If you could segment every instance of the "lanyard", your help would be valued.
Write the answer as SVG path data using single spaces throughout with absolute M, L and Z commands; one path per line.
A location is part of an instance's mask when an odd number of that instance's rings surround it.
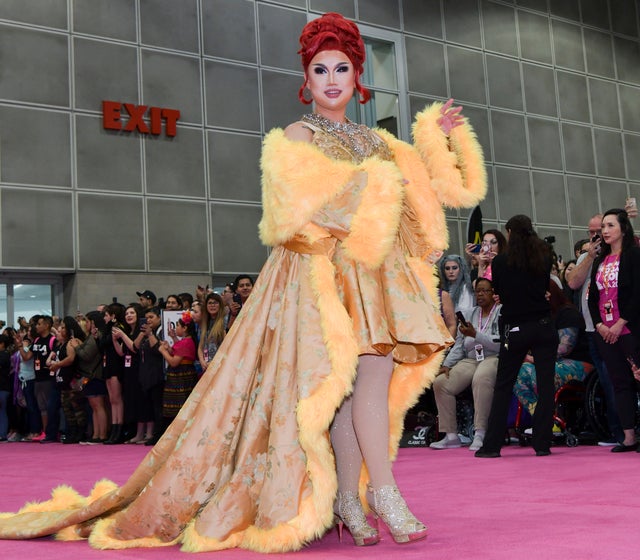
M 486 321 L 483 325 L 483 311 L 481 307 L 480 309 L 479 320 L 479 330 L 480 332 L 484 332 L 489 324 L 490 324 L 490 320 L 493 313 L 496 307 L 496 303 L 495 302 L 487 316 Z

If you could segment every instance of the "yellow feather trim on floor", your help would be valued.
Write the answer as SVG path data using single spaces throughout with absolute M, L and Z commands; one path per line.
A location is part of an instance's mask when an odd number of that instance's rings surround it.
M 88 503 L 92 503 L 107 494 L 118 489 L 118 485 L 110 480 L 106 479 L 101 479 L 100 481 L 96 482 L 87 499 Z
M 70 525 L 57 532 L 54 536 L 55 540 L 62 541 L 72 541 L 87 540 L 77 533 L 78 525 Z
M 187 525 L 180 538 L 180 542 L 182 543 L 181 550 L 185 552 L 201 552 L 216 551 L 231 548 L 236 548 L 240 546 L 243 538 L 244 531 L 231 534 L 227 539 L 221 540 L 200 535 L 195 528 L 195 520 L 193 520 Z
M 55 488 L 51 493 L 52 499 L 42 502 L 29 502 L 22 507 L 15 515 L 26 513 L 39 512 L 50 512 L 63 510 L 80 508 L 87 504 L 87 500 L 72 488 L 67 485 L 62 485 Z
M 105 518 L 97 522 L 90 534 L 88 540 L 91 547 L 98 549 L 115 549 L 142 548 L 163 547 L 172 546 L 176 544 L 180 541 L 180 537 L 168 542 L 163 541 L 156 537 L 148 537 L 126 540 L 120 540 L 113 537 L 109 534 L 110 527 L 115 523 L 115 519 L 111 518 Z

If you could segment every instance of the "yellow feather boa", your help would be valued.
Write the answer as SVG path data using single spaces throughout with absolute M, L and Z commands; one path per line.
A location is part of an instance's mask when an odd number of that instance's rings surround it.
M 359 164 L 331 159 L 311 143 L 288 140 L 281 129 L 274 129 L 265 138 L 261 163 L 263 214 L 259 229 L 263 243 L 273 246 L 285 243 L 297 234 L 305 236 L 312 242 L 308 225 L 315 213 L 331 200 L 362 180 L 366 183 L 362 203 L 352 222 L 351 233 L 343 242 L 348 254 L 355 260 L 374 268 L 380 265 L 394 241 L 404 202 L 412 209 L 420 225 L 421 242 L 432 251 L 444 251 L 448 246 L 448 235 L 443 204 L 454 208 L 475 206 L 485 197 L 487 186 L 481 148 L 468 122 L 453 129 L 449 138 L 443 134 L 437 123 L 441 104 L 435 103 L 417 115 L 413 128 L 415 146 L 402 142 L 383 130 L 377 131 L 392 151 L 394 161 L 383 161 L 376 157 L 370 158 Z

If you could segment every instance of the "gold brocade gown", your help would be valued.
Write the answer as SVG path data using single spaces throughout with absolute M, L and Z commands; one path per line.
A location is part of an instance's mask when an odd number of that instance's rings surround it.
M 358 355 L 366 353 L 386 354 L 391 351 L 397 364 L 391 386 L 392 438 L 389 452 L 394 456 L 405 410 L 412 404 L 439 365 L 442 351 L 451 341 L 439 315 L 438 306 L 408 256 L 422 242 L 411 237 L 416 230 L 416 216 L 404 199 L 399 201 L 399 220 L 380 265 L 376 268 L 354 261 L 345 247 L 354 217 L 364 210 L 366 175 L 361 174 L 314 211 L 303 235 L 296 235 L 273 249 L 243 309 L 213 360 L 174 422 L 122 487 L 102 480 L 87 499 L 66 488 L 56 489 L 50 502 L 25 507 L 17 514 L 0 514 L 0 538 L 23 539 L 55 534 L 62 539 L 88 538 L 92 546 L 102 548 L 165 546 L 181 543 L 184 550 L 197 551 L 239 547 L 265 552 L 295 550 L 322 534 L 332 523 L 332 506 L 337 486 L 334 462 L 327 431 L 337 408 L 351 389 Z M 394 155 L 381 136 L 355 124 L 338 131 L 328 122 L 313 116 L 302 119 L 314 133 L 312 150 L 321 157 L 355 166 L 372 157 L 392 163 Z M 267 138 L 264 144 L 282 146 L 295 161 L 299 143 Z M 294 167 L 303 175 L 314 162 L 301 160 Z M 384 218 L 386 208 L 376 208 L 372 201 L 366 202 Z M 306 200 L 303 192 L 296 193 L 302 209 Z M 379 240 L 369 239 L 374 248 Z

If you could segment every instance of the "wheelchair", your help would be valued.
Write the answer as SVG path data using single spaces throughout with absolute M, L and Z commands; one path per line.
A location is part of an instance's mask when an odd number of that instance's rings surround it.
M 611 435 L 607 418 L 607 404 L 597 371 L 595 370 L 586 378 L 585 401 L 585 409 L 588 425 L 595 437 L 595 441 L 609 438 Z M 636 431 L 640 430 L 640 383 L 636 382 L 637 398 L 636 421 Z
M 586 382 L 571 380 L 557 389 L 554 395 L 554 420 L 553 443 L 556 444 L 564 442 L 568 447 L 577 447 L 580 442 L 580 435 L 584 432 L 587 425 L 586 406 Z M 522 447 L 529 444 L 531 437 L 526 431 L 531 425 L 531 417 L 514 395 L 515 417 L 510 428 L 515 434 L 515 439 Z M 512 437 L 509 433 L 505 438 L 505 444 L 512 443 Z

